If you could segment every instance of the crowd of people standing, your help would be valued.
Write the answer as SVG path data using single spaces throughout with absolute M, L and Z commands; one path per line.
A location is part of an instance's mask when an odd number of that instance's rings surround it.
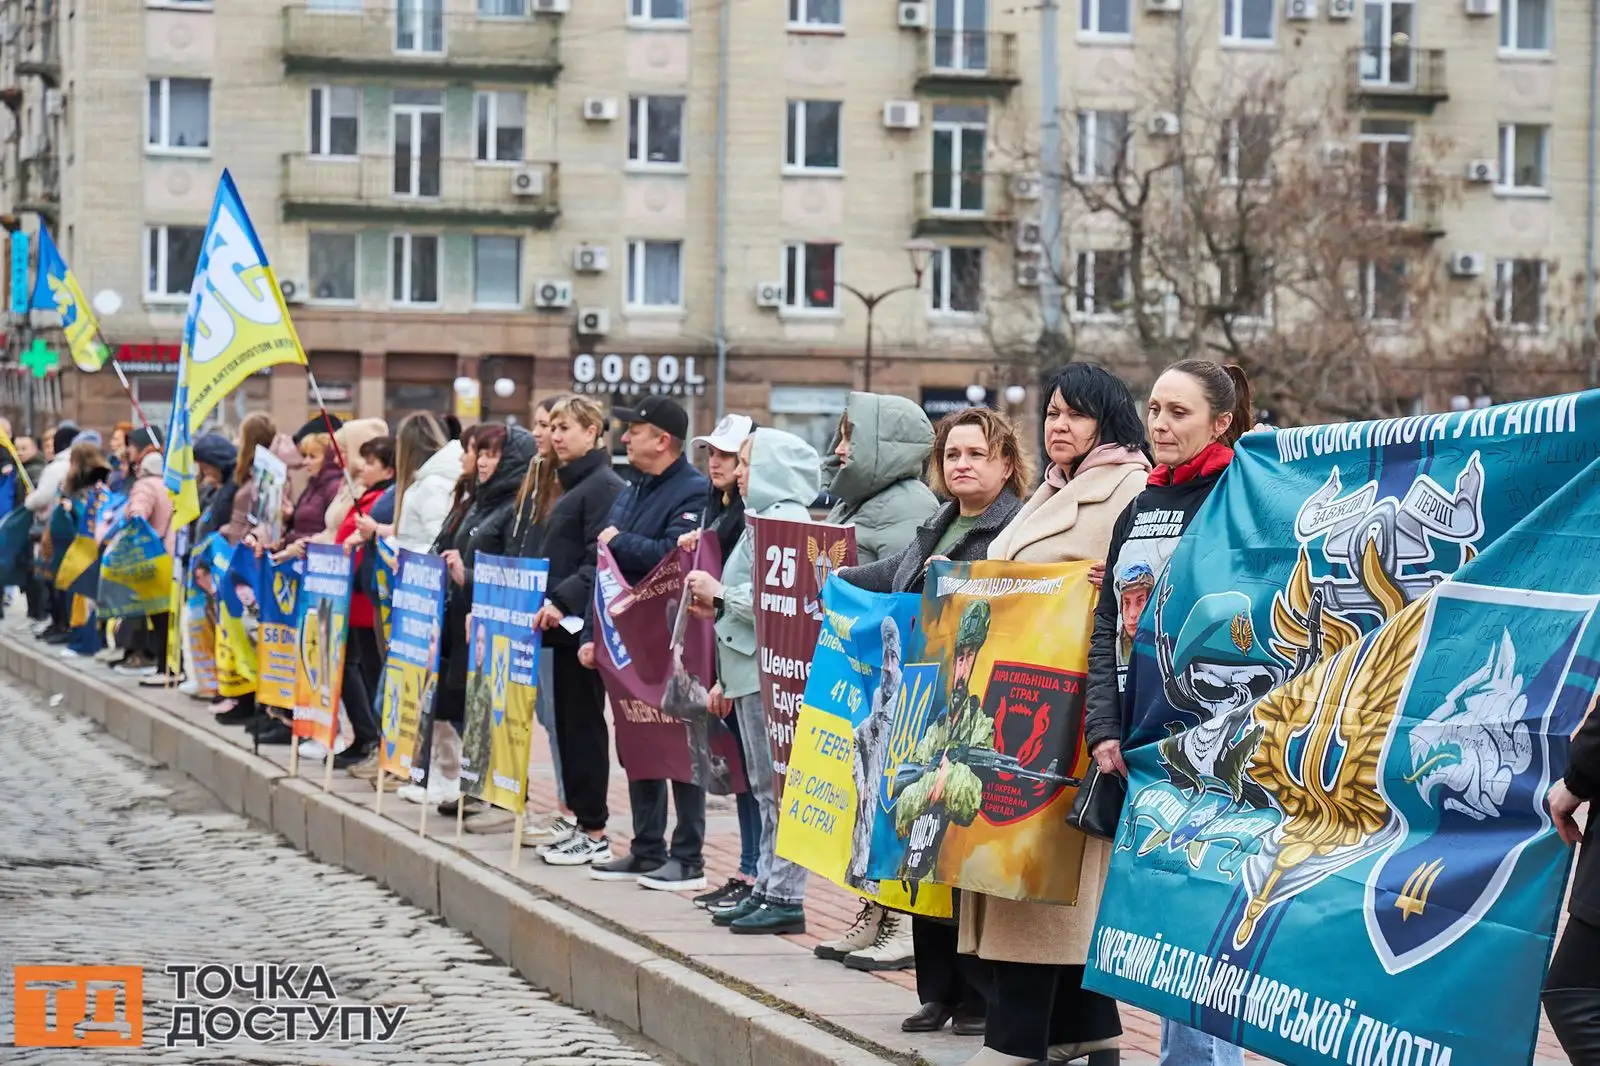
M 1086 746 L 1101 774 L 1127 774 L 1120 749 L 1130 729 L 1117 584 L 1133 559 L 1159 581 L 1179 537 L 1228 467 L 1236 439 L 1254 425 L 1250 384 L 1237 368 L 1189 360 L 1166 369 L 1142 403 L 1119 378 L 1095 364 L 1068 363 L 1047 379 L 1038 427 L 1019 427 L 994 410 L 970 407 L 934 423 L 912 400 L 854 392 L 824 454 L 798 436 L 733 413 L 696 438 L 683 407 L 660 395 L 606 410 L 587 396 L 553 395 L 539 401 L 528 426 L 485 422 L 464 429 L 454 417 L 414 412 L 397 423 L 317 417 L 288 434 L 262 411 L 248 416 L 232 439 L 207 433 L 193 444 L 203 481 L 202 512 L 188 544 L 214 533 L 276 561 L 301 556 L 310 543 L 345 545 L 356 561 L 335 766 L 407 800 L 461 816 L 469 833 L 511 833 L 512 817 L 462 793 L 460 781 L 474 565 L 479 554 L 548 559 L 536 712 L 556 774 L 557 808 L 526 820 L 522 834 L 546 863 L 657 891 L 692 892 L 713 925 L 738 936 L 804 932 L 807 871 L 775 853 L 778 816 L 766 716 L 758 689 L 750 515 L 806 520 L 828 505 L 826 521 L 854 526 L 859 561 L 839 577 L 871 592 L 920 592 L 932 560 L 1090 561 L 1101 592 L 1089 653 Z M 914 967 L 921 1007 L 902 1028 L 983 1037 L 968 1066 L 1018 1066 L 1085 1059 L 1093 1066 L 1115 1063 L 1121 1029 L 1117 1003 L 1081 987 L 1110 844 L 1087 836 L 1077 906 L 1011 901 L 960 891 L 952 919 L 903 915 L 866 900 L 852 928 L 815 948 L 817 955 L 866 972 Z M 595 656 L 593 606 L 599 546 L 606 546 L 627 582 L 641 581 L 668 553 L 714 536 L 725 566 L 685 577 L 692 613 L 714 621 L 718 657 L 709 706 L 739 738 L 747 791 L 736 797 L 740 868 L 718 887 L 706 884 L 706 791 L 688 782 L 629 780 L 630 831 L 625 849 L 610 837 L 611 732 Z M 402 782 L 380 768 L 377 696 L 385 652 L 377 633 L 374 538 L 443 557 L 449 576 L 427 785 Z M 43 454 L 27 436 L 14 442 L 34 488 L 23 497 L 10 466 L 0 473 L 0 494 L 33 513 L 41 537 L 59 509 L 70 512 L 96 484 L 113 485 L 173 548 L 172 506 L 161 484 L 161 439 L 124 423 L 103 439 L 67 422 L 45 436 Z M 175 684 L 200 697 L 192 681 L 160 673 L 175 620 L 163 614 L 118 626 L 112 638 L 41 581 L 25 589 L 39 639 L 154 684 Z M 1244 1061 L 1241 1049 L 1168 1020 L 1162 1028 L 1162 1066 L 1229 1066 Z M 253 730 L 260 744 L 293 744 L 288 708 L 258 708 L 247 692 L 215 697 L 216 721 Z M 299 489 L 286 497 L 281 522 L 262 522 L 249 470 L 258 445 L 284 461 Z M 1559 1001 L 1577 1004 L 1573 1032 L 1595 1024 L 1597 994 L 1569 975 Z M 1573 806 L 1593 792 L 1590 759 L 1569 779 Z M 607 430 L 625 426 L 626 468 L 613 463 Z M 1037 428 L 1043 471 L 1033 472 L 1023 440 Z M 1157 529 L 1165 542 L 1127 547 L 1138 529 Z M 1176 518 L 1138 523 L 1152 509 Z M 303 755 L 327 754 L 306 740 Z

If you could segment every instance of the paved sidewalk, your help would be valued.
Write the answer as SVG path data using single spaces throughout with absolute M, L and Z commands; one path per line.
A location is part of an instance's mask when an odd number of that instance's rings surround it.
M 456 836 L 456 821 L 399 800 L 390 793 L 383 798 L 382 817 L 410 832 L 389 839 L 414 840 L 424 818 L 427 838 L 521 882 L 538 896 L 545 896 L 668 959 L 679 961 L 758 1002 L 775 1005 L 888 1060 L 958 1066 L 981 1047 L 981 1040 L 950 1035 L 912 1036 L 899 1031 L 899 1022 L 918 1006 L 911 972 L 868 975 L 813 958 L 811 948 L 819 941 L 840 934 L 853 919 L 859 904 L 854 896 L 814 877 L 807 898 L 808 932 L 794 937 L 736 937 L 716 928 L 683 896 L 590 880 L 585 870 L 551 868 L 525 849 L 517 870 L 511 871 L 511 834 Z M 10 626 L 3 639 L 46 672 L 36 674 L 27 661 L 17 661 L 25 674 L 44 686 L 73 687 L 63 679 L 75 675 L 102 684 L 247 751 L 250 737 L 237 727 L 217 726 L 205 704 L 172 691 L 144 688 L 85 661 L 45 661 L 48 650 Z M 737 870 L 738 835 L 732 798 L 711 798 L 706 849 L 708 880 L 715 885 Z M 1124 1007 L 1124 1066 L 1156 1066 L 1160 1025 L 1153 1016 Z M 530 815 L 554 808 L 555 792 L 545 735 L 535 730 L 536 770 L 531 784 Z M 625 777 L 614 765 L 610 792 L 612 845 L 620 855 L 631 832 Z M 331 793 L 350 804 L 371 810 L 376 794 L 369 784 L 335 771 Z M 1545 1025 L 1534 1066 L 1564 1066 L 1568 1061 Z M 323 765 L 301 764 L 300 773 L 310 791 L 321 792 Z M 260 756 L 285 769 L 290 763 L 287 747 L 263 748 Z M 1249 1055 L 1252 1066 L 1271 1060 Z

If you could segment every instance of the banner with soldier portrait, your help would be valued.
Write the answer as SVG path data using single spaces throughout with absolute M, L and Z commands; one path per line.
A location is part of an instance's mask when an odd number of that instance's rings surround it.
M 339 731 L 339 711 L 344 665 L 348 643 L 347 636 L 352 577 L 352 556 L 336 545 L 311 544 L 307 546 L 295 630 L 295 657 L 294 735 L 308 737 L 332 751 Z
M 1064 822 L 1087 764 L 1082 737 L 1088 646 L 1097 591 L 1087 580 L 1090 563 L 1037 564 L 935 561 L 930 565 L 921 605 L 920 636 L 900 673 L 876 807 L 868 875 L 876 880 L 940 884 L 999 897 L 1072 904 L 1077 898 L 1086 837 Z
M 258 589 L 259 628 L 257 633 L 258 671 L 257 701 L 263 705 L 287 710 L 295 707 L 298 669 L 296 649 L 298 606 L 304 562 L 299 559 L 286 559 L 280 562 L 264 560 L 261 570 L 262 588 Z
M 472 610 L 469 616 L 469 637 L 461 782 L 465 793 L 517 814 L 524 808 L 542 635 L 533 622 L 544 603 L 549 563 L 546 559 L 512 558 L 481 554 L 475 557 Z
M 1293 1066 L 1384 1062 L 1492 1066 L 1533 1061 L 1539 1025 L 1539 989 L 1557 925 L 1571 853 L 1554 833 L 1544 796 L 1567 769 L 1569 739 L 1593 701 L 1600 664 L 1600 565 L 1600 394 L 1588 393 L 1451 413 L 1254 433 L 1240 440 L 1231 469 L 1183 537 L 1138 619 L 1127 683 L 1133 713 L 1123 752 L 1131 774 L 1084 984 Z
M 391 632 L 382 678 L 380 763 L 384 771 L 425 785 L 427 774 L 425 744 L 439 680 L 441 634 L 444 620 L 447 574 L 445 561 L 441 557 L 400 550 L 398 578 L 392 599 Z M 418 759 L 419 746 L 424 746 L 423 757 Z

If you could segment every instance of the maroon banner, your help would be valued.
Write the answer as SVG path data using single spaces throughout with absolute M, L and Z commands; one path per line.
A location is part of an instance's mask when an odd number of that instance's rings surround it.
M 775 788 L 781 800 L 798 717 L 824 617 L 819 590 L 833 571 L 857 562 L 854 527 L 751 517 L 754 539 L 753 583 L 759 676 L 774 764 Z
M 630 780 L 669 780 L 691 782 L 719 796 L 746 790 L 737 740 L 724 723 L 703 711 L 684 711 L 684 690 L 710 687 L 715 682 L 716 641 L 713 622 L 680 615 L 684 576 L 696 568 L 719 576 L 721 565 L 715 536 L 703 537 L 697 553 L 677 548 L 638 584 L 630 587 L 605 545 L 598 547 L 595 592 L 595 644 L 597 664 L 612 708 L 618 758 Z M 665 706 L 683 717 L 667 713 Z

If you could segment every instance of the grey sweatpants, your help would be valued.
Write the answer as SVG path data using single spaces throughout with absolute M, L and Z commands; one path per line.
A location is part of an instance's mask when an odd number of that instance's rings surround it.
M 808 871 L 775 854 L 778 813 L 778 804 L 774 790 L 774 773 L 767 720 L 759 693 L 735 698 L 734 703 L 745 760 L 746 777 L 750 794 L 755 797 L 760 810 L 761 832 L 755 891 L 769 901 L 781 905 L 803 904 Z

